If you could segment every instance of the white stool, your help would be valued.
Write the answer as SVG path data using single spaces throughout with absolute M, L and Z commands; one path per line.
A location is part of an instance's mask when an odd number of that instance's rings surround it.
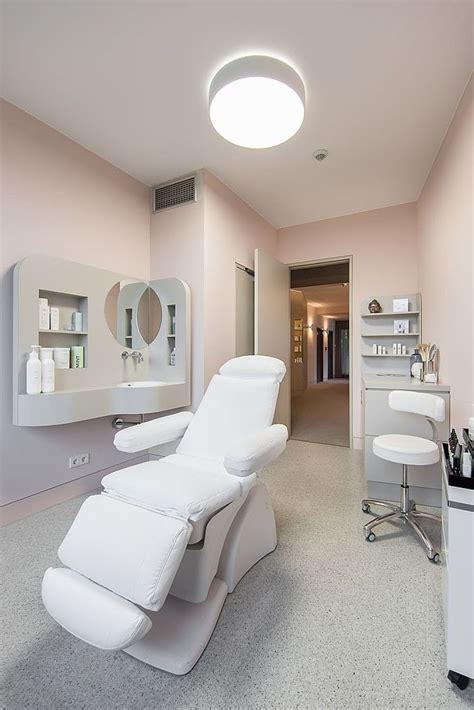
M 362 512 L 370 512 L 372 504 L 386 508 L 391 512 L 376 517 L 364 526 L 366 540 L 370 542 L 375 540 L 373 528 L 382 523 L 399 519 L 409 523 L 426 548 L 428 558 L 435 563 L 439 561 L 439 553 L 435 549 L 429 537 L 420 524 L 420 519 L 428 519 L 440 522 L 440 518 L 430 513 L 417 511 L 415 502 L 409 498 L 408 474 L 408 466 L 417 466 L 435 464 L 439 459 L 439 448 L 436 442 L 436 422 L 442 422 L 445 418 L 445 403 L 442 398 L 431 394 L 408 391 L 392 391 L 389 395 L 389 407 L 394 410 L 422 415 L 431 423 L 433 440 L 403 434 L 389 434 L 376 437 L 373 442 L 373 453 L 381 458 L 402 465 L 402 479 L 399 505 L 389 501 L 366 499 L 362 501 Z

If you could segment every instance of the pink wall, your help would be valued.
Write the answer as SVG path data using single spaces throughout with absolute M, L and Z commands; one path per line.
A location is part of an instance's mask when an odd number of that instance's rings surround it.
M 196 408 L 204 392 L 204 224 L 204 204 L 202 186 L 198 185 L 198 202 L 167 210 L 151 215 L 151 278 L 155 279 L 173 276 L 182 279 L 189 285 L 191 290 L 192 336 L 192 408 Z
M 151 278 L 173 275 L 186 281 L 191 288 L 192 308 L 192 408 L 196 408 L 210 379 L 225 361 L 235 356 L 235 262 L 252 268 L 254 264 L 254 248 L 259 247 L 274 254 L 276 243 L 276 232 L 272 227 L 214 176 L 206 171 L 199 171 L 198 202 L 175 209 L 167 210 L 151 216 Z
M 418 202 L 418 236 L 417 251 L 419 267 L 419 281 L 423 299 L 423 336 L 425 341 L 436 342 L 440 349 L 440 374 L 443 381 L 452 386 L 452 424 L 459 428 L 466 425 L 474 402 L 473 379 L 474 366 L 473 275 L 473 182 L 472 178 L 473 150 L 473 83 L 471 79 L 458 108 Z
M 277 258 L 286 263 L 291 264 L 352 255 L 353 326 L 352 330 L 353 380 L 352 385 L 353 407 L 353 429 L 354 445 L 361 447 L 362 426 L 361 418 L 360 308 L 362 303 L 368 303 L 374 296 L 404 292 L 418 292 L 418 278 L 415 248 L 416 238 L 416 204 L 410 203 L 405 205 L 397 206 L 281 229 L 277 233 Z
M 225 361 L 235 356 L 235 319 L 236 307 L 235 290 L 236 286 L 235 267 L 236 262 L 250 268 L 254 267 L 254 249 L 259 248 L 273 255 L 276 249 L 276 230 L 234 193 L 211 173 L 205 172 L 204 213 L 205 243 L 204 241 L 205 286 L 205 385 Z
M 148 279 L 149 275 L 149 238 L 150 224 L 149 189 L 80 146 L 7 102 L 2 102 L 2 177 L 3 187 L 1 274 L 2 283 L 0 348 L 1 352 L 1 414 L 0 435 L 4 439 L 1 448 L 1 476 L 5 502 L 33 494 L 120 463 L 130 457 L 114 450 L 112 443 L 113 432 L 109 418 L 56 427 L 40 428 L 16 427 L 12 425 L 12 267 L 20 259 L 34 253 L 47 254 Z M 91 463 L 73 473 L 68 467 L 69 456 L 84 451 L 91 452 Z

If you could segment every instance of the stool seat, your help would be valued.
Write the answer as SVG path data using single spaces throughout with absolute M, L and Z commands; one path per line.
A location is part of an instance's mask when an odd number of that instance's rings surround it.
M 388 434 L 376 437 L 373 441 L 373 450 L 374 454 L 383 459 L 400 464 L 413 465 L 427 465 L 435 463 L 439 460 L 439 449 L 437 443 L 430 440 L 409 435 L 397 434 Z

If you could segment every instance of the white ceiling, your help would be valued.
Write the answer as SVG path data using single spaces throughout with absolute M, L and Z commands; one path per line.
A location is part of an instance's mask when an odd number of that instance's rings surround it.
M 460 0 L 346 0 L 304 3 L 261 0 L 234 2 L 155 2 L 102 0 L 53 2 L 8 0 L 4 4 L 4 97 L 147 184 L 155 184 L 203 167 L 212 171 L 275 226 L 286 226 L 416 200 L 471 72 L 471 3 Z M 239 148 L 226 142 L 213 131 L 207 112 L 207 88 L 212 75 L 226 60 L 250 53 L 270 54 L 289 61 L 301 74 L 307 89 L 307 112 L 302 128 L 294 138 L 280 146 L 259 151 Z M 329 158 L 321 165 L 312 159 L 312 151 L 323 146 L 329 150 Z
M 326 315 L 331 314 L 336 315 L 347 314 L 349 310 L 349 288 L 340 284 L 329 284 L 325 285 L 313 286 L 299 288 L 298 290 L 302 291 L 306 298 L 308 304 L 315 307 L 320 315 Z

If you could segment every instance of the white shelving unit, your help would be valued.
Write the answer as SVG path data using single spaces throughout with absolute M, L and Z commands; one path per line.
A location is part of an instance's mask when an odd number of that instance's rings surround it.
M 376 313 L 368 313 L 368 304 L 372 298 L 362 304 L 361 311 L 361 339 L 362 375 L 409 375 L 409 359 L 415 348 L 421 340 L 421 294 L 402 294 L 381 297 L 374 296 L 381 306 L 383 311 Z M 394 320 L 408 320 L 409 333 L 394 333 Z M 393 300 L 402 298 L 408 299 L 408 311 L 398 312 L 393 310 Z M 406 347 L 408 353 L 399 355 L 393 353 L 393 343 L 400 343 Z M 387 354 L 373 354 L 373 345 L 384 346 L 387 350 Z

